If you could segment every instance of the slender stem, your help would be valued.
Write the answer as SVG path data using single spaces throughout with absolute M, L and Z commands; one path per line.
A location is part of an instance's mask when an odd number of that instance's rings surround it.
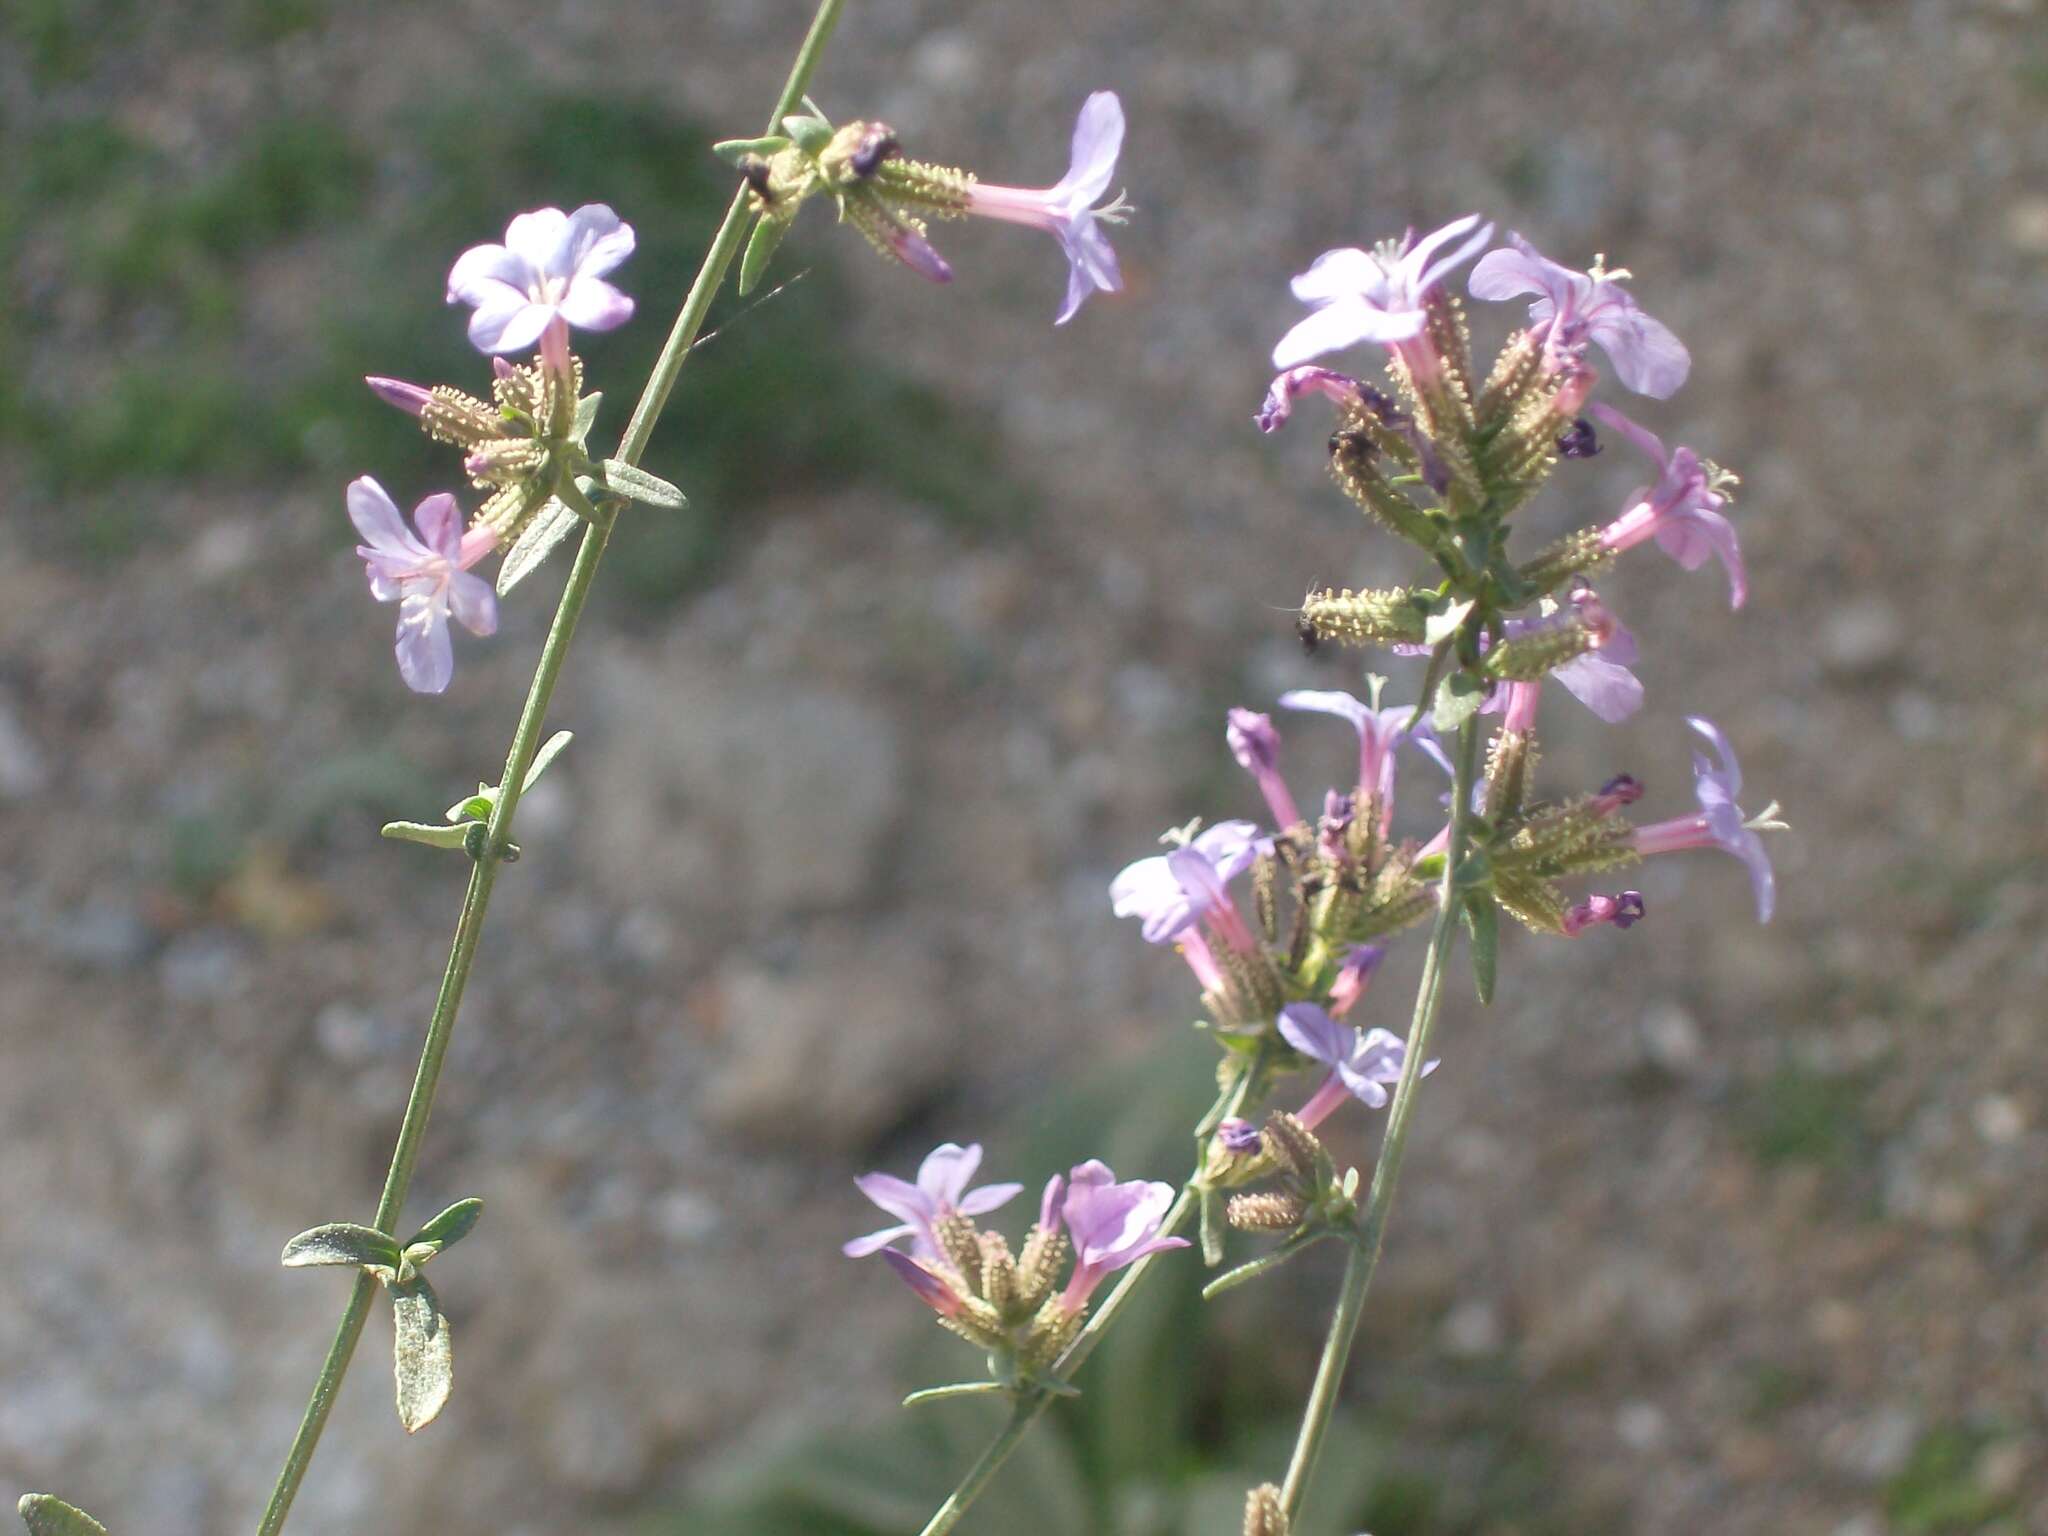
M 394 1231 L 413 1177 L 440 1076 L 526 776 L 539 745 L 547 709 L 611 533 L 613 514 L 605 512 L 587 526 L 552 623 L 513 737 L 480 856 L 472 868 L 452 946 L 373 1225 L 382 1232 Z M 693 282 L 670 335 L 635 408 L 615 457 L 635 463 L 643 452 L 725 274 L 738 253 L 748 218 L 745 188 L 736 194 Z M 359 1272 L 318 1376 L 313 1393 L 259 1524 L 258 1536 L 276 1536 L 283 1526 L 316 1447 L 362 1331 L 376 1287 L 374 1278 Z M 822 0 L 769 120 L 770 132 L 800 104 L 844 1 Z
M 1296 1520 L 1334 1411 L 1366 1297 L 1383 1244 L 1385 1226 L 1405 1152 L 1415 1096 L 1429 1052 L 1430 1039 L 1441 1005 L 1457 925 L 1456 874 L 1465 854 L 1478 733 L 1476 722 L 1468 717 L 1458 737 L 1452 793 L 1452 829 L 1440 891 L 1440 904 L 1425 957 L 1402 1073 L 1395 1092 L 1359 1231 L 1346 1265 L 1326 1342 L 1282 1489 L 1282 1507 L 1290 1522 Z
M 1040 1387 L 1019 1395 L 1009 1420 L 973 1463 L 923 1529 L 919 1536 L 939 1536 L 953 1529 L 1057 1394 Z M 1111 1322 L 1160 1255 L 1152 1253 L 1129 1267 L 1091 1315 L 1085 1326 L 1052 1367 L 1050 1374 L 1059 1382 L 1069 1381 L 1100 1342 Z M 1262 1062 L 1255 1061 L 1226 1089 L 1200 1123 L 1205 1126 L 1242 1111 L 1262 1075 Z M 1204 1157 L 1198 1146 L 1196 1168 L 1162 1219 L 1161 1233 L 1176 1234 L 1192 1214 L 1202 1196 L 1200 1184 Z

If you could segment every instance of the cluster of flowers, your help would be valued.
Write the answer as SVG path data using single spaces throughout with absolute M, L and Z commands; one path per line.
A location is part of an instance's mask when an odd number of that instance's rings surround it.
M 634 302 L 605 279 L 634 251 L 635 232 L 607 206 L 592 203 L 567 214 L 550 207 L 513 218 L 502 244 L 483 244 L 462 253 L 447 278 L 447 302 L 472 306 L 468 339 L 494 362 L 493 398 L 488 403 L 448 386 L 425 387 L 378 376 L 366 380 L 380 398 L 414 416 L 431 437 L 464 450 L 464 473 L 489 495 L 467 526 L 455 495 L 439 492 L 418 503 L 410 530 L 384 487 L 366 475 L 347 487 L 347 512 L 365 543 L 359 547 L 374 598 L 400 605 L 395 648 L 400 675 L 415 692 L 442 693 L 453 675 L 449 616 L 480 637 L 496 631 L 497 598 L 527 566 L 508 560 L 495 590 L 472 570 L 487 555 L 532 539 L 541 554 L 577 521 L 575 476 L 591 468 L 581 446 L 593 413 L 581 397 L 582 366 L 569 350 L 569 327 L 609 331 L 631 318 Z M 538 348 L 531 365 L 513 365 L 503 355 Z
M 914 1184 L 877 1171 L 855 1181 L 863 1194 L 899 1223 L 846 1243 L 842 1250 L 852 1258 L 878 1254 L 935 1312 L 941 1325 L 990 1352 L 1005 1380 L 1018 1385 L 1041 1377 L 1078 1333 L 1094 1293 L 1109 1275 L 1155 1252 L 1187 1245 L 1185 1240 L 1159 1231 L 1175 1195 L 1170 1186 L 1158 1182 L 1118 1181 L 1106 1164 L 1092 1159 L 1050 1179 L 1042 1194 L 1038 1218 L 1015 1256 L 1001 1233 L 979 1231 L 972 1219 L 1004 1206 L 1024 1188 L 1015 1182 L 968 1188 L 982 1158 L 982 1146 L 947 1143 L 925 1157 Z M 1064 1288 L 1053 1290 L 1070 1253 L 1074 1263 Z M 908 1238 L 908 1252 L 893 1246 Z

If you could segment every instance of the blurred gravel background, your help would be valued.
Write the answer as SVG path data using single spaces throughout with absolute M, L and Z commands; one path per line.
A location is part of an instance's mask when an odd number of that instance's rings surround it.
M 1062 273 L 1050 241 L 987 225 L 938 230 L 959 280 L 931 289 L 808 214 L 780 264 L 810 274 L 706 346 L 650 464 L 692 492 L 693 517 L 631 532 L 591 611 L 554 720 L 578 740 L 520 819 L 528 856 L 501 885 L 412 1208 L 484 1195 L 480 1232 L 438 1274 L 461 1346 L 454 1406 L 415 1444 L 394 1423 L 376 1321 L 293 1520 L 307 1536 L 382 1527 L 535 1533 L 677 1508 L 698 1472 L 802 1417 L 881 1421 L 907 1387 L 905 1298 L 834 1248 L 870 1222 L 847 1176 L 980 1136 L 995 1176 L 1039 1180 L 1017 1138 L 1063 1084 L 1201 1058 L 1184 971 L 1108 918 L 1105 882 L 1169 823 L 1255 810 L 1221 740 L 1221 709 L 1293 686 L 1356 686 L 1356 657 L 1301 656 L 1286 611 L 1308 584 L 1399 580 L 1410 568 L 1325 483 L 1317 412 L 1274 441 L 1249 428 L 1297 271 L 1319 252 L 1480 209 L 1577 264 L 1603 250 L 1695 353 L 1690 387 L 1646 419 L 1740 472 L 1751 606 L 1731 616 L 1721 578 L 1636 556 L 1606 586 L 1643 639 L 1650 707 L 1619 731 L 1554 704 L 1545 781 L 1563 791 L 1633 770 L 1659 816 L 1689 805 L 1685 713 L 1727 726 L 1756 799 L 1786 802 L 1779 920 L 1757 929 L 1739 868 L 1704 855 L 1644 870 L 1651 921 L 1572 946 L 1509 940 L 1492 1015 L 1457 994 L 1351 1389 L 1387 1473 L 1326 1519 L 1334 1531 L 1917 1535 L 2048 1530 L 2048 1067 L 2042 1059 L 2048 753 L 2042 473 L 2048 469 L 2048 13 L 2035 0 L 1608 3 L 979 4 L 854 0 L 816 88 L 828 113 L 886 118 L 912 150 L 1009 182 L 1050 183 L 1084 93 L 1114 86 L 1128 107 L 1126 293 L 1052 331 Z M 252 1523 L 309 1386 L 342 1286 L 274 1267 L 285 1235 L 371 1206 L 457 905 L 458 863 L 374 835 L 494 776 L 564 564 L 517 593 L 495 641 L 461 638 L 449 697 L 408 698 L 350 555 L 340 486 L 369 470 L 407 505 L 450 475 L 354 376 L 477 377 L 439 275 L 520 206 L 606 198 L 642 229 L 635 331 L 587 347 L 614 435 L 725 192 L 706 140 L 755 130 L 805 21 L 794 4 L 14 1 L 0 19 L 0 848 L 0 1486 L 60 1490 L 123 1531 L 182 1536 Z M 1334 1272 L 1301 1265 L 1274 1326 L 1216 1323 L 1282 1420 L 1308 1377 Z M 1530 510 L 1534 540 L 1610 514 L 1639 477 L 1617 444 Z M 1302 721 L 1287 748 L 1301 793 L 1345 771 L 1348 733 Z M 1102 1531 L 1172 1529 L 1153 1503 L 1094 1506 Z M 1414 955 L 1378 993 L 1395 1028 Z

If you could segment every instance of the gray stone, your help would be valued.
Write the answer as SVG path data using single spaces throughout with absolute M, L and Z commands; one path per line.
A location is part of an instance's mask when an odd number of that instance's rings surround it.
M 869 942 L 849 933 L 805 941 L 789 970 L 774 971 L 747 960 L 731 965 L 719 978 L 722 1053 L 704 1087 L 702 1111 L 710 1123 L 755 1139 L 817 1151 L 853 1149 L 864 1145 L 936 1091 L 952 1072 L 961 1028 L 943 999 L 938 967 L 926 948 L 903 935 Z

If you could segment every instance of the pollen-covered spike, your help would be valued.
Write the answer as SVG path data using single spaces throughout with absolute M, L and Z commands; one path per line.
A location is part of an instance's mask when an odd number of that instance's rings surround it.
M 436 441 L 465 448 L 472 448 L 505 435 L 509 426 L 503 415 L 489 404 L 451 386 L 439 385 L 430 390 L 418 414 L 422 429 Z
M 1451 386 L 1446 393 L 1455 403 L 1461 435 L 1470 433 L 1473 419 L 1470 395 L 1471 362 L 1469 333 L 1460 300 L 1446 288 L 1439 286 L 1430 291 L 1424 303 L 1426 335 L 1439 356 Z
M 1247 1495 L 1242 1536 L 1290 1536 L 1290 1522 L 1284 1507 L 1280 1489 L 1271 1483 L 1252 1488 Z
M 584 373 L 582 360 L 571 353 L 569 361 L 569 371 L 566 376 L 551 369 L 542 369 L 543 378 L 540 407 L 537 422 L 541 434 L 549 440 L 558 442 L 566 440 L 574 429 Z
M 1368 516 L 1385 529 L 1426 549 L 1433 549 L 1440 541 L 1435 526 L 1424 512 L 1386 481 L 1376 462 L 1376 442 L 1364 427 L 1340 428 L 1329 440 L 1331 475 L 1337 484 Z
M 1526 785 L 1537 760 L 1533 733 L 1504 730 L 1495 735 L 1490 746 L 1484 775 L 1486 816 L 1497 823 L 1520 809 L 1526 794 Z
M 1598 629 L 1574 617 L 1546 624 L 1499 642 L 1488 651 L 1480 667 L 1487 676 L 1502 681 L 1534 682 L 1565 663 L 1599 647 L 1605 637 Z
M 1254 861 L 1252 872 L 1254 911 L 1260 934 L 1269 945 L 1277 940 L 1277 884 L 1278 860 L 1272 853 L 1263 853 Z
M 490 528 L 496 533 L 498 548 L 510 549 L 548 500 L 549 492 L 547 485 L 528 483 L 502 486 L 487 497 L 473 520 Z
M 1566 919 L 1569 903 L 1560 890 L 1550 882 L 1518 872 L 1500 871 L 1495 876 L 1493 894 L 1500 907 L 1531 931 L 1546 935 L 1563 935 L 1566 931 Z
M 1589 527 L 1568 535 L 1545 548 L 1518 569 L 1518 575 L 1537 590 L 1547 592 L 1576 576 L 1592 573 L 1603 567 L 1613 558 L 1601 545 L 1601 529 Z
M 942 218 L 964 217 L 976 178 L 972 173 L 959 169 L 905 158 L 891 158 L 880 163 L 874 174 L 874 183 L 892 203 L 914 207 L 927 216 Z
M 1376 876 L 1366 902 L 1343 939 L 1348 943 L 1360 943 L 1379 939 L 1422 921 L 1436 911 L 1438 896 L 1434 884 L 1415 880 L 1404 861 L 1389 861 Z
M 1282 1003 L 1281 985 L 1270 962 L 1263 953 L 1246 955 L 1226 945 L 1213 946 L 1218 964 L 1225 974 L 1227 999 L 1234 1022 L 1270 1021 Z
M 1070 1241 L 1059 1227 L 1034 1225 L 1028 1235 L 1017 1263 L 1018 1303 L 1023 1306 L 1035 1305 L 1051 1293 L 1070 1251 Z
M 1329 942 L 1342 942 L 1341 936 L 1348 933 L 1355 925 L 1366 904 L 1366 892 L 1345 875 L 1331 881 L 1315 903 L 1312 915 L 1312 925 L 1316 933 Z
M 1226 1218 L 1232 1227 L 1243 1231 L 1288 1232 L 1300 1225 L 1307 1212 L 1307 1204 L 1299 1196 L 1276 1193 L 1250 1193 L 1231 1196 L 1226 1206 Z
M 1018 1265 L 1001 1233 L 980 1233 L 980 1293 L 999 1312 L 1007 1315 L 1017 1302 L 1019 1287 Z
M 937 1316 L 940 1326 L 985 1349 L 999 1349 L 1008 1346 L 1008 1335 L 1000 1316 L 989 1303 L 977 1296 L 962 1297 L 962 1307 L 957 1313 Z
M 1475 407 L 1476 425 L 1481 434 L 1495 434 L 1513 417 L 1541 376 L 1543 347 L 1531 330 L 1523 329 L 1512 334 L 1499 353 Z
M 982 1249 L 979 1240 L 980 1235 L 971 1219 L 956 1212 L 942 1217 L 933 1224 L 933 1234 L 937 1247 L 965 1283 L 967 1290 L 979 1293 L 981 1286 Z
M 1296 1117 L 1285 1112 L 1275 1112 L 1269 1118 L 1264 1129 L 1266 1142 L 1279 1162 L 1296 1178 L 1311 1183 L 1315 1180 L 1317 1167 L 1327 1158 L 1318 1140 Z
M 548 462 L 548 451 L 542 443 L 534 438 L 497 438 L 475 446 L 464 459 L 464 469 L 476 486 L 513 486 L 529 480 Z
M 1054 1363 L 1078 1333 L 1086 1310 L 1069 1311 L 1057 1296 L 1046 1299 L 1035 1314 L 1019 1351 L 1022 1362 L 1032 1369 L 1043 1369 Z
M 1313 631 L 1318 640 L 1354 645 L 1420 644 L 1426 636 L 1427 615 L 1409 588 L 1368 589 L 1360 592 L 1346 588 L 1312 591 L 1304 597 L 1301 621 Z

